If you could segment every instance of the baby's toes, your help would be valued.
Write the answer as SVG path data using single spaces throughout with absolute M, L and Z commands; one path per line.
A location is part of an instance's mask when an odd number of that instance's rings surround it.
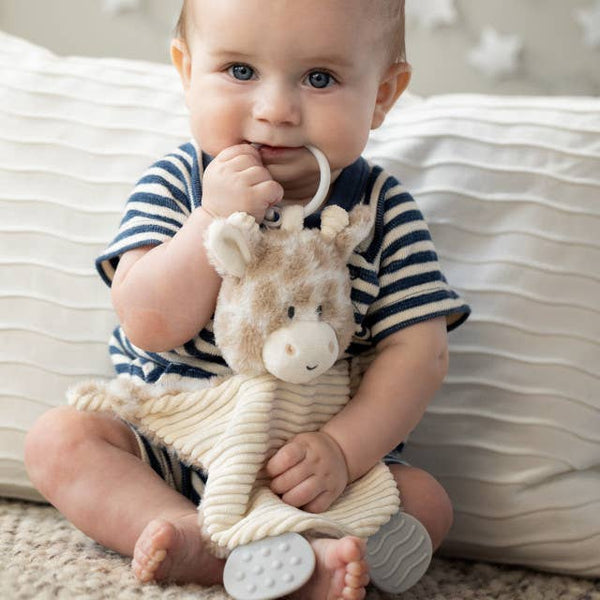
M 133 555 L 132 566 L 133 572 L 140 581 L 146 582 L 161 578 L 160 577 L 159 571 L 162 564 L 166 559 L 169 546 L 172 542 L 173 533 L 171 524 L 163 521 L 155 521 L 150 523 L 142 533 L 135 546 Z
M 366 588 L 364 587 L 357 588 L 351 587 L 344 587 L 342 594 L 342 600 L 363 600 L 366 596 Z

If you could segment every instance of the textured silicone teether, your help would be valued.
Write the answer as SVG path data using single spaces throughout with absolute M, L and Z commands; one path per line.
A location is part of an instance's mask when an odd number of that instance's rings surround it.
M 371 582 L 382 591 L 393 594 L 402 593 L 418 582 L 427 570 L 432 558 L 432 545 L 428 532 L 420 522 L 409 514 L 402 512 L 398 512 L 375 534 L 367 540 L 367 561 L 369 565 Z
M 315 565 L 315 557 L 311 546 L 304 537 L 296 533 L 287 533 L 282 535 L 270 537 L 238 547 L 231 552 L 225 564 L 223 579 L 226 592 L 236 600 L 269 600 L 282 597 L 302 587 L 312 575 Z

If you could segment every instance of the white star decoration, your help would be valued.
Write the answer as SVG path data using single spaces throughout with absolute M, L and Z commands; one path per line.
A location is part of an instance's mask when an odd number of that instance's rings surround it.
M 577 9 L 575 12 L 575 19 L 584 30 L 584 43 L 591 48 L 596 48 L 600 47 L 600 0 L 596 0 L 595 4 L 591 5 L 589 9 Z
M 457 14 L 455 6 L 455 0 L 407 0 L 406 5 L 406 13 L 408 18 L 414 18 L 423 26 L 429 29 L 442 25 L 450 25 L 456 22 L 457 18 Z
M 523 43 L 520 37 L 516 35 L 501 35 L 497 31 L 490 27 L 486 27 L 482 32 L 479 45 L 471 49 L 468 55 L 468 62 L 484 74 L 492 79 L 497 79 L 514 74 L 518 68 Z
M 129 11 L 134 11 L 139 9 L 141 5 L 141 0 L 103 0 L 103 7 L 104 11 L 114 15 Z

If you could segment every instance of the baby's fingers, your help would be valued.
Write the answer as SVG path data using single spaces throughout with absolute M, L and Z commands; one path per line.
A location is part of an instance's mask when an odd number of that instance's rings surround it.
M 217 161 L 224 162 L 230 161 L 240 156 L 247 156 L 254 157 L 260 165 L 262 162 L 259 151 L 249 144 L 240 144 L 228 147 L 223 150 L 215 157 Z
M 256 184 L 252 188 L 253 195 L 259 203 L 263 203 L 265 208 L 281 202 L 283 198 L 284 191 L 281 185 L 277 182 L 273 180 L 267 180 Z
M 274 456 L 266 463 L 266 472 L 271 478 L 275 478 L 302 461 L 306 455 L 306 449 L 298 444 L 288 443 L 278 450 Z
M 281 496 L 282 499 L 285 503 L 298 508 L 307 506 L 321 495 L 323 491 L 316 476 L 311 476 Z
M 327 510 L 331 505 L 333 503 L 334 497 L 332 493 L 328 491 L 323 491 L 313 499 L 307 503 L 300 506 L 304 511 L 312 513 L 321 513 Z
M 272 478 L 270 488 L 275 494 L 282 495 L 286 493 L 302 483 L 305 480 L 313 476 L 314 475 L 313 471 L 307 463 L 307 461 L 301 461 L 292 467 L 286 470 L 277 476 Z

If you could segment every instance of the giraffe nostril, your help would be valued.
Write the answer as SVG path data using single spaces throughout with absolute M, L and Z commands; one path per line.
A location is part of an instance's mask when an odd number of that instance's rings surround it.
M 295 348 L 290 344 L 286 344 L 285 349 L 286 354 L 290 356 L 296 355 L 295 354 Z

